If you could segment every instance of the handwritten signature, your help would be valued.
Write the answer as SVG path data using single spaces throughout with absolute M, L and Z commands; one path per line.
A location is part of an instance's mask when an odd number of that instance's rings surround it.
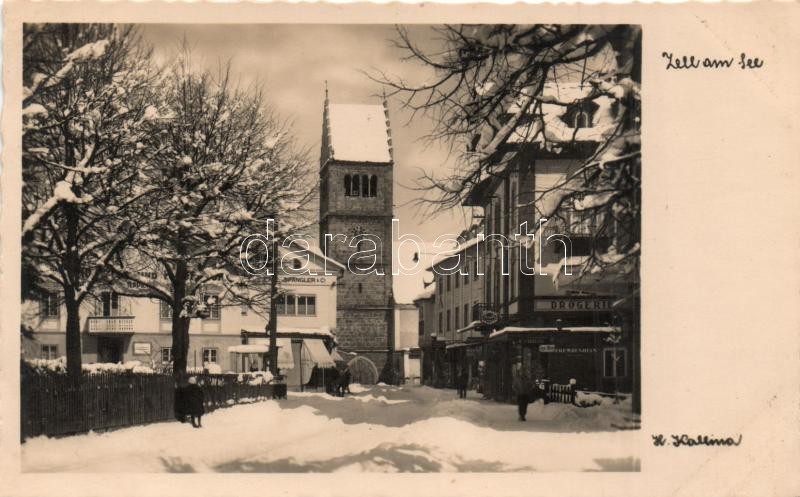
M 704 68 L 711 69 L 725 69 L 737 66 L 743 69 L 758 69 L 764 66 L 765 61 L 756 57 L 748 57 L 745 53 L 741 53 L 738 61 L 733 57 L 722 59 L 703 57 L 697 57 L 690 55 L 675 56 L 672 52 L 663 52 L 662 56 L 666 61 L 666 70 L 677 69 L 675 70 Z
M 669 435 L 672 440 L 671 442 L 662 434 L 651 435 L 653 441 L 653 445 L 657 447 L 666 446 L 680 447 L 683 446 L 689 447 L 700 446 L 739 446 L 742 441 L 742 436 L 740 433 L 737 438 L 732 437 L 718 438 L 713 436 L 703 435 L 698 435 L 693 437 L 686 434 L 674 435 L 676 434 Z

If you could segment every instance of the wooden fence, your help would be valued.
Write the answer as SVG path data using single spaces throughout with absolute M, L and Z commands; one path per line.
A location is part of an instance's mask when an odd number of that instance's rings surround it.
M 549 402 L 563 403 L 570 404 L 575 404 L 576 390 L 573 385 L 548 384 L 546 388 L 546 395 Z
M 102 374 L 84 376 L 78 384 L 65 375 L 51 375 L 23 374 L 21 382 L 21 440 L 41 435 L 58 436 L 144 424 L 174 419 L 174 399 L 175 383 L 172 375 Z M 238 381 L 237 375 L 209 375 L 196 376 L 204 392 L 206 413 L 217 408 L 274 397 L 276 390 L 274 385 L 252 385 Z

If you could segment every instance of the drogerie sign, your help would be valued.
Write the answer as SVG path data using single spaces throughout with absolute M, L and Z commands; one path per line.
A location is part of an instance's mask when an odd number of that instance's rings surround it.
M 613 298 L 578 299 L 565 298 L 561 299 L 535 299 L 535 310 L 540 311 L 610 311 L 612 308 Z

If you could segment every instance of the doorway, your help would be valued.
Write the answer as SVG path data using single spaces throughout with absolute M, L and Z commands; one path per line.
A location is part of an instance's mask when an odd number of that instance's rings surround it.
M 98 338 L 98 362 L 105 363 L 121 363 L 123 359 L 123 337 L 106 337 L 102 336 Z

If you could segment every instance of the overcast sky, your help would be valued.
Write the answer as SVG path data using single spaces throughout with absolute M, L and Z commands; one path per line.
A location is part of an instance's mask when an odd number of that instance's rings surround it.
M 193 49 L 193 56 L 201 57 L 202 63 L 215 68 L 219 62 L 232 61 L 232 72 L 244 85 L 257 81 L 263 88 L 267 100 L 281 116 L 292 120 L 297 140 L 310 148 L 312 158 L 318 165 L 325 80 L 333 103 L 381 103 L 381 87 L 362 73 L 376 70 L 411 81 L 422 81 L 432 75 L 426 68 L 414 62 L 402 60 L 404 52 L 392 46 L 391 40 L 395 38 L 395 28 L 390 25 L 181 25 L 153 24 L 140 26 L 145 41 L 153 45 L 156 59 L 162 61 L 172 57 L 184 36 Z M 418 177 L 420 168 L 430 171 L 449 167 L 453 159 L 448 156 L 446 147 L 423 140 L 433 126 L 429 119 L 417 116 L 410 124 L 410 114 L 400 108 L 401 101 L 389 100 L 395 158 L 395 214 L 404 233 L 414 232 L 428 242 L 445 233 L 457 234 L 470 224 L 469 213 L 459 210 L 434 218 L 423 219 L 409 202 L 420 194 L 403 187 Z M 394 283 L 396 300 L 409 303 L 423 288 L 420 274 L 413 277 L 396 277 Z M 411 27 L 411 35 L 424 47 L 435 48 L 436 42 L 427 26 Z M 412 266 L 413 245 L 403 244 L 399 255 L 407 266 Z

